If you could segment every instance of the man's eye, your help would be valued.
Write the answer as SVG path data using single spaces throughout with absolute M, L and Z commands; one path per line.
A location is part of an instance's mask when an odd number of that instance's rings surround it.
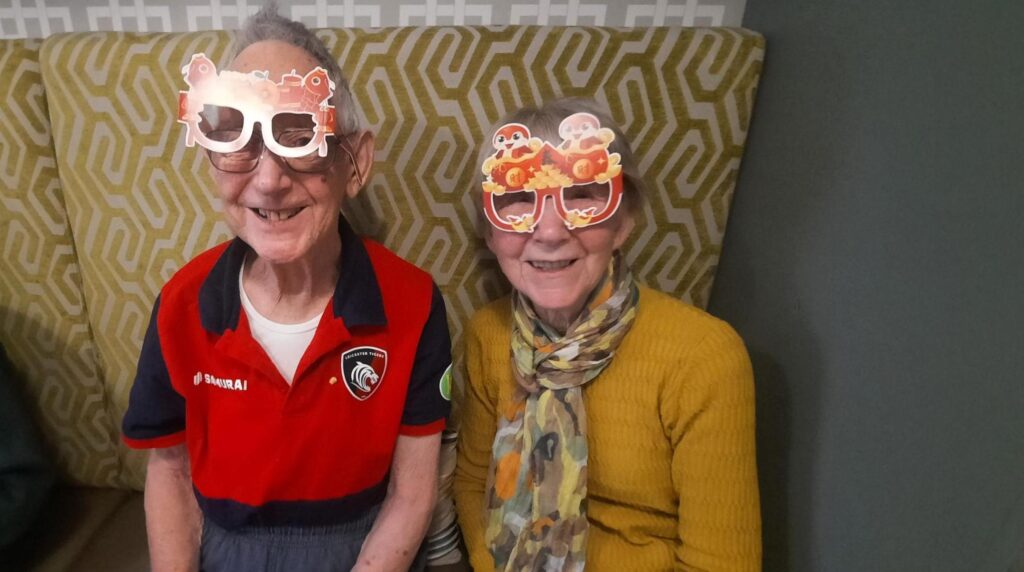
M 293 131 L 287 131 L 280 133 L 277 137 L 278 142 L 287 147 L 303 147 L 313 140 L 313 132 L 306 130 L 297 130 Z
M 207 134 L 207 138 L 213 141 L 224 142 L 232 142 L 238 139 L 241 135 L 241 129 L 221 129 L 219 130 L 212 131 Z

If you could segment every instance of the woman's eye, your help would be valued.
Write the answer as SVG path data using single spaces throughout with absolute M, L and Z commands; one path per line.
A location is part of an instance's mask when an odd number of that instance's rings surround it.
M 521 213 L 532 211 L 534 207 L 535 197 L 535 193 L 531 192 L 509 192 L 501 195 L 493 196 L 494 207 L 499 211 Z
M 586 185 L 588 186 L 575 187 L 565 190 L 563 193 L 564 200 L 568 203 L 602 203 L 607 201 L 608 194 L 608 190 L 605 186 L 597 185 Z

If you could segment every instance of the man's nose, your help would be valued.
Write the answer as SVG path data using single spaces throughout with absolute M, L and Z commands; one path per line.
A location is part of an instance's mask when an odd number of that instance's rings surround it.
M 260 192 L 272 193 L 289 187 L 291 183 L 290 171 L 283 158 L 278 156 L 264 146 L 258 165 L 253 174 L 252 184 Z

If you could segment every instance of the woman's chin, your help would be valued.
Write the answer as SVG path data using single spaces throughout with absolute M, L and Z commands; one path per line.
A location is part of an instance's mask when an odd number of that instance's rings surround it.
M 542 294 L 530 300 L 538 316 L 547 324 L 562 330 L 578 317 L 583 307 L 583 300 L 574 298 L 570 299 L 558 292 L 548 296 Z

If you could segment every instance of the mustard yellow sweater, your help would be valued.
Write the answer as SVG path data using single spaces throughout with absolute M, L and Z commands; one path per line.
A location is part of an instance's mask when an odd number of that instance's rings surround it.
M 761 569 L 761 542 L 759 499 L 755 462 L 753 373 L 742 341 L 727 324 L 695 308 L 649 288 L 641 287 L 637 318 L 610 365 L 600 376 L 586 385 L 583 390 L 589 424 L 588 522 L 587 570 L 629 571 L 664 570 L 749 571 Z M 497 424 L 496 412 L 509 401 L 514 383 L 510 363 L 511 305 L 506 297 L 480 310 L 471 320 L 466 333 L 467 384 L 459 413 L 460 435 L 455 482 L 456 508 L 473 567 L 478 572 L 494 570 L 493 561 L 484 543 L 483 501 L 492 444 Z

